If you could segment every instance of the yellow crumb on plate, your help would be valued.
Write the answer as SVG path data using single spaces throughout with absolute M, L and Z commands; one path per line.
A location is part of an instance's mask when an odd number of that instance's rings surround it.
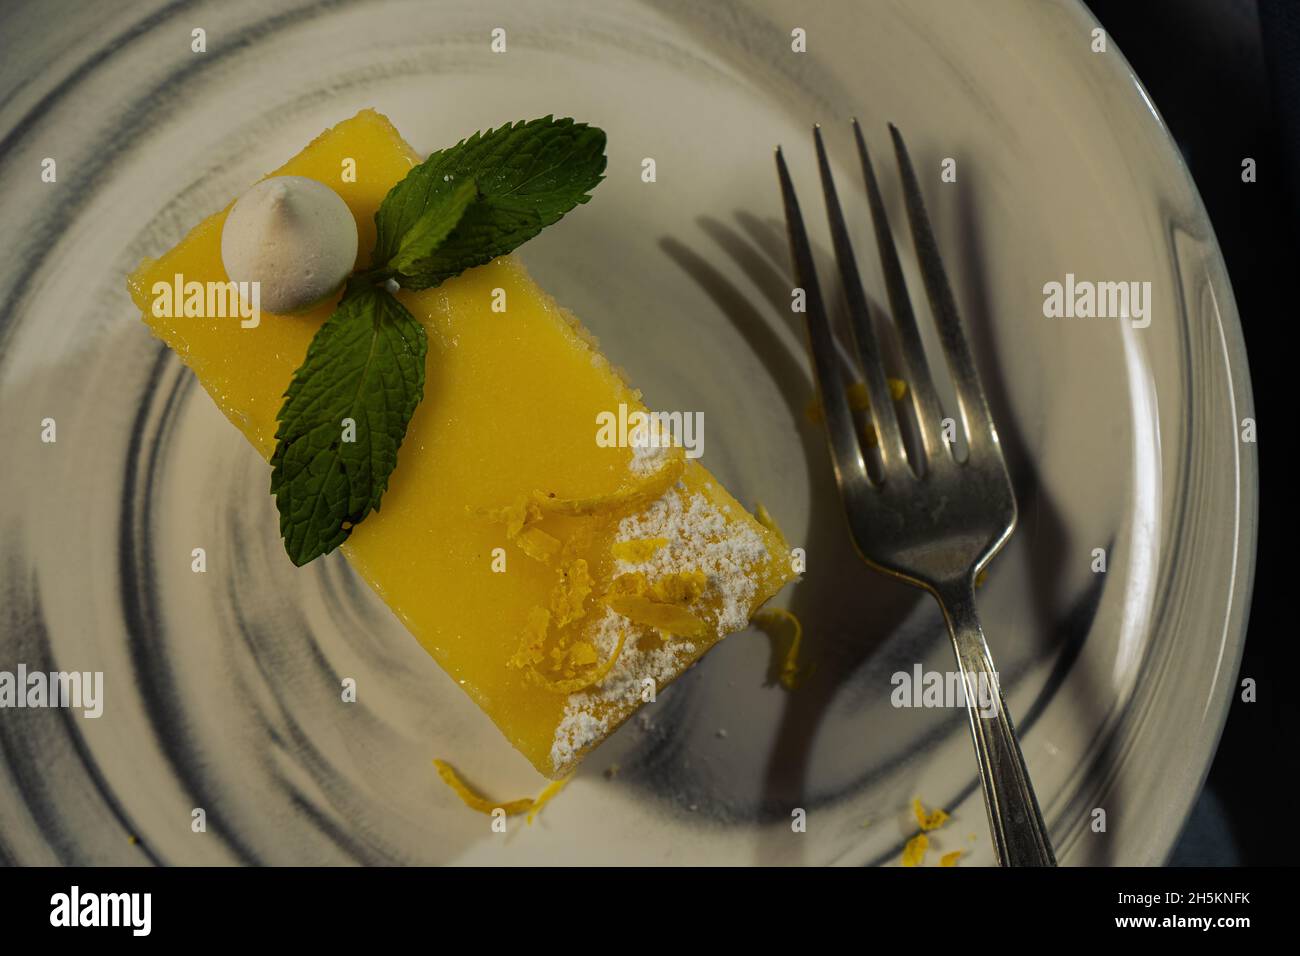
M 869 389 L 865 382 L 857 381 L 847 386 L 845 390 L 850 408 L 856 411 L 866 411 L 870 406 Z
M 940 859 L 940 867 L 955 867 L 959 859 L 966 851 L 960 850 L 956 850 L 951 852 L 943 854 Z
M 946 811 L 937 808 L 927 812 L 919 799 L 913 799 L 912 809 L 921 831 L 931 831 L 943 826 L 949 820 L 949 815 Z
M 808 674 L 799 659 L 802 639 L 802 625 L 796 615 L 784 608 L 771 608 L 759 611 L 752 619 L 752 623 L 769 636 L 772 642 L 773 658 L 780 661 L 779 667 L 773 667 L 777 681 L 787 690 L 795 690 Z
M 451 765 L 439 759 L 434 759 L 433 762 L 441 778 L 461 799 L 468 807 L 478 812 L 490 815 L 499 807 L 509 816 L 526 812 L 534 806 L 533 798 L 523 798 L 510 801 L 493 801 L 474 790 L 465 782 Z
M 845 389 L 845 396 L 852 411 L 867 411 L 870 407 L 869 391 L 865 382 L 858 381 L 849 384 Z M 813 424 L 821 424 L 824 420 L 824 408 L 819 398 L 815 396 L 805 405 L 805 417 Z M 906 396 L 908 389 L 906 383 L 902 380 L 888 377 L 887 382 L 891 397 L 896 402 L 901 401 Z
M 572 779 L 571 775 L 558 780 L 550 782 L 538 795 L 534 800 L 532 808 L 528 811 L 526 819 L 527 824 L 531 825 L 544 806 L 554 798 L 567 784 Z
M 900 864 L 905 867 L 920 867 L 930 844 L 928 838 L 924 833 L 920 833 L 910 839 L 905 846 Z
M 551 801 L 572 779 L 572 775 L 548 783 L 535 798 L 524 798 L 508 801 L 493 801 L 470 787 L 450 764 L 435 758 L 433 762 L 441 778 L 461 799 L 471 809 L 489 816 L 499 808 L 508 816 L 526 813 L 530 825 L 545 805 Z

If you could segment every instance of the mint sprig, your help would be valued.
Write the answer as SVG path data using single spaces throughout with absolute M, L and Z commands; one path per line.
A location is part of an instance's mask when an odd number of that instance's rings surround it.
M 437 285 L 467 269 L 506 254 L 590 198 L 589 193 L 604 178 L 606 137 L 602 130 L 569 120 L 546 117 L 477 133 L 449 148 L 432 153 L 389 192 L 376 215 L 377 239 L 372 265 L 389 270 L 405 288 L 420 289 Z M 476 183 L 476 195 L 445 239 L 416 262 L 403 254 L 402 243 L 430 209 L 438 209 L 467 179 Z
M 280 516 L 280 531 L 289 557 L 298 567 L 337 548 L 371 511 L 378 510 L 411 418 L 424 393 L 427 331 L 383 284 L 391 277 L 406 289 L 424 289 L 509 252 L 590 198 L 588 194 L 603 177 L 605 134 L 597 128 L 550 116 L 476 134 L 418 164 L 387 194 L 376 215 L 377 239 L 369 271 L 350 278 L 340 303 L 312 339 L 304 361 L 294 374 L 278 416 L 271 485 Z

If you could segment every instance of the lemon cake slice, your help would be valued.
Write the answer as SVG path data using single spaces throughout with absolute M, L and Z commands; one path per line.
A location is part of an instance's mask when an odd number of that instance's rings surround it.
M 421 292 L 399 291 L 397 297 L 428 333 L 425 394 L 411 419 L 381 508 L 357 526 L 341 549 L 354 568 L 426 649 L 542 774 L 557 779 L 722 637 L 746 625 L 754 611 L 794 576 L 780 532 L 757 521 L 678 445 L 601 441 L 600 422 L 648 410 L 578 322 L 535 284 L 514 256 L 504 256 Z M 200 284 L 227 283 L 220 244 L 228 207 L 199 224 L 171 251 L 143 262 L 128 279 L 132 295 L 150 329 L 179 355 L 227 417 L 268 461 L 276 448 L 277 411 L 316 331 L 330 314 L 337 295 L 305 312 L 244 321 L 202 306 L 157 308 L 159 298 Z M 271 176 L 306 177 L 337 192 L 357 222 L 359 267 L 364 267 L 375 240 L 375 214 L 388 191 L 420 160 L 384 116 L 368 110 L 328 130 Z

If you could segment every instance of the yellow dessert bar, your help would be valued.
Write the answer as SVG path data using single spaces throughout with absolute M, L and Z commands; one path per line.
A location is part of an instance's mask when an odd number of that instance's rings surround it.
M 400 291 L 397 297 L 428 331 L 425 396 L 411 420 L 381 508 L 356 527 L 342 549 L 352 565 L 440 665 L 456 680 L 540 772 L 555 779 L 570 773 L 581 757 L 726 634 L 745 626 L 753 612 L 793 576 L 780 532 L 757 523 L 682 447 L 627 447 L 597 440 L 600 417 L 647 410 L 579 323 L 534 283 L 517 260 L 508 255 L 422 292 Z M 227 282 L 220 246 L 226 209 L 201 223 L 171 251 L 142 263 L 128 282 L 147 325 L 193 370 L 211 397 L 265 459 L 275 448 L 276 416 L 290 380 L 337 297 L 304 314 L 264 316 L 255 324 L 200 309 L 155 308 L 164 287 Z M 374 244 L 376 211 L 388 191 L 420 160 L 384 116 L 365 111 L 329 130 L 272 175 L 313 178 L 335 190 L 356 218 L 362 267 Z M 260 484 L 246 489 L 249 496 L 268 493 Z

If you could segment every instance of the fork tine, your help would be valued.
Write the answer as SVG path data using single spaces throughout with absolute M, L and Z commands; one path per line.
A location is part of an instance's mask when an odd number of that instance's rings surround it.
M 954 387 L 964 422 L 971 455 L 980 450 L 1000 452 L 996 431 L 970 348 L 962 328 L 955 301 L 924 204 L 919 184 L 900 131 L 891 122 L 889 126 L 901 175 L 907 211 L 917 255 L 941 344 L 950 366 Z
M 837 260 L 849 309 L 853 338 L 857 348 L 859 364 L 865 376 L 871 405 L 870 410 L 877 434 L 886 481 L 892 466 L 906 464 L 906 454 L 877 339 L 835 186 L 819 124 L 814 129 L 814 137 L 825 202 Z
M 812 254 L 792 182 L 782 151 L 777 147 L 776 158 L 797 282 L 805 290 L 806 324 L 820 399 L 823 409 L 835 475 L 840 490 L 847 503 L 855 489 L 868 479 L 841 373 L 839 358 L 821 295 Z
M 942 414 L 921 339 L 876 176 L 859 122 L 854 118 L 853 127 L 867 191 L 877 246 L 895 327 L 897 332 L 919 432 L 929 467 L 943 460 L 940 432 Z

